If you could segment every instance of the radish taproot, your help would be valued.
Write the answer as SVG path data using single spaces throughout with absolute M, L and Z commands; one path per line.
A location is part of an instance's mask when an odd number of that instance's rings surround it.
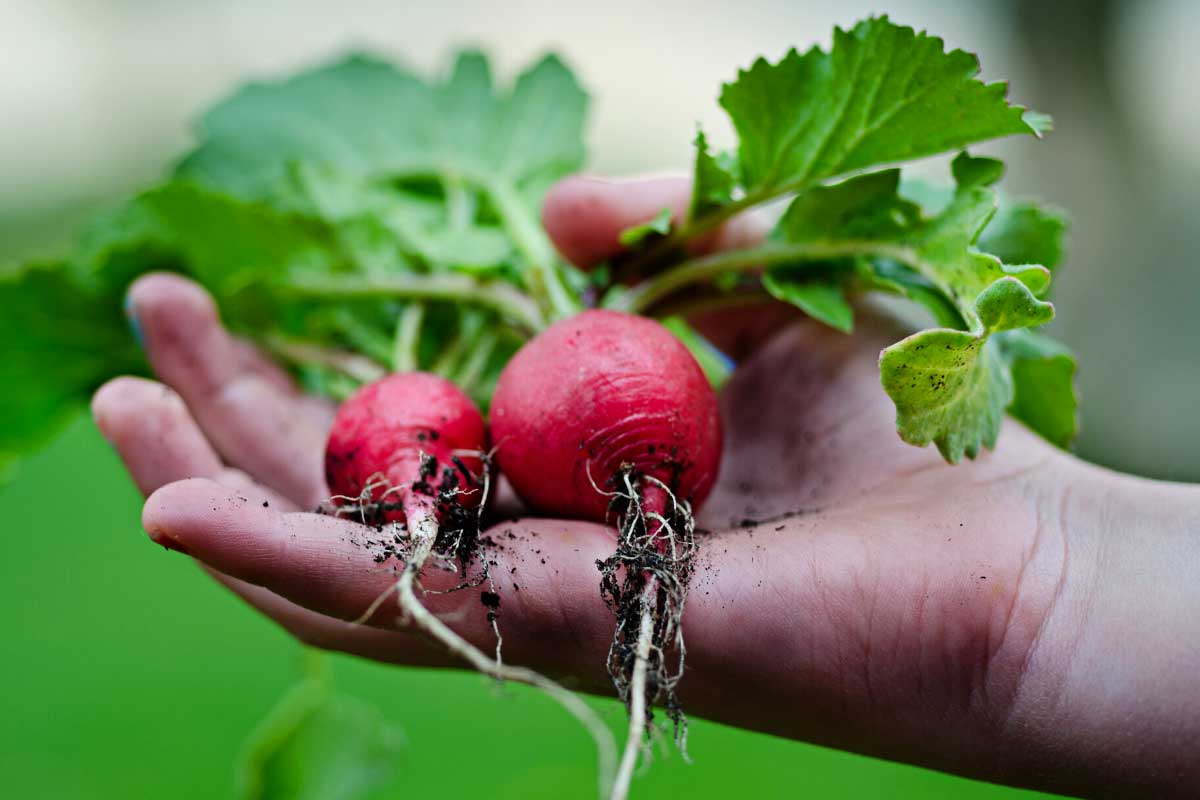
M 403 615 L 458 655 L 467 657 L 457 636 L 423 608 L 413 589 L 421 570 L 435 551 L 457 557 L 465 572 L 474 554 L 479 526 L 477 510 L 486 499 L 489 483 L 483 460 L 487 446 L 487 430 L 478 408 L 457 386 L 445 379 L 422 371 L 393 374 L 366 385 L 340 405 L 331 428 L 325 455 L 326 476 L 337 515 L 354 515 L 367 525 L 391 524 L 407 532 L 406 563 L 395 587 Z M 390 592 L 367 609 L 360 621 L 372 616 Z
M 454 655 L 490 677 L 534 685 L 556 700 L 588 729 L 597 745 L 601 794 L 606 793 L 615 760 L 615 750 L 607 727 L 579 697 L 534 670 L 502 663 L 496 611 L 489 609 L 487 617 L 497 638 L 496 656 L 492 659 L 451 629 L 423 605 L 416 593 L 421 571 L 435 553 L 459 560 L 467 587 L 466 571 L 480 549 L 479 510 L 486 504 L 489 487 L 486 428 L 481 413 L 467 395 L 450 380 L 428 373 L 414 371 L 393 374 L 366 385 L 340 405 L 326 447 L 326 475 L 336 514 L 354 516 L 366 524 L 391 526 L 397 542 L 404 542 L 405 563 L 394 586 L 378 598 L 358 620 L 365 623 L 394 592 L 403 618 Z M 487 560 L 480 558 L 487 581 Z
M 608 662 L 609 672 L 629 711 L 631 728 L 612 796 L 624 797 L 650 716 L 648 706 L 661 700 L 682 744 L 687 726 L 675 692 L 683 668 L 682 614 L 696 554 L 692 511 L 704 501 L 718 474 L 722 439 L 717 397 L 698 364 L 680 340 L 655 321 L 614 311 L 590 310 L 553 324 L 521 348 L 502 371 L 492 400 L 490 421 L 498 465 L 522 499 L 539 513 L 615 523 L 618 534 L 615 554 L 600 563 L 602 593 L 618 618 Z M 669 650 L 679 658 L 675 670 L 665 664 Z

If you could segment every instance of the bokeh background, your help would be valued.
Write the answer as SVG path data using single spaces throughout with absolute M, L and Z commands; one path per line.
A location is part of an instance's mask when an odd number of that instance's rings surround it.
M 1011 80 L 1014 99 L 1055 115 L 1058 130 L 1042 143 L 1022 138 L 983 149 L 1011 160 L 1007 192 L 1040 197 L 1069 209 L 1074 220 L 1069 258 L 1058 282 L 1056 334 L 1079 353 L 1084 428 L 1076 449 L 1090 460 L 1153 477 L 1200 481 L 1200 269 L 1194 261 L 1200 242 L 1200 6 L 1190 0 L 978 0 L 971 2 L 816 0 L 610 0 L 604 3 L 351 0 L 324 3 L 311 0 L 0 0 L 0 264 L 52 248 L 90 215 L 157 179 L 189 142 L 189 125 L 200 111 L 249 78 L 276 76 L 352 49 L 371 49 L 428 71 L 445 68 L 454 46 L 482 45 L 506 76 L 549 48 L 565 55 L 594 96 L 590 125 L 591 169 L 614 173 L 685 169 L 697 120 L 727 144 L 728 128 L 714 101 L 719 84 L 760 53 L 776 58 L 791 46 L 829 41 L 831 27 L 881 10 L 981 55 L 986 78 Z M 300 673 L 300 647 L 210 582 L 185 559 L 152 547 L 139 532 L 139 497 L 94 428 L 83 418 L 51 447 L 24 464 L 15 482 L 1 490 L 0 601 L 6 609 L 0 661 L 0 771 L 6 796 L 28 798 L 217 798 L 232 792 L 232 765 L 246 735 Z M 593 784 L 591 746 L 582 731 L 543 699 L 517 689 L 497 692 L 472 675 L 381 667 L 339 657 L 333 663 L 340 687 L 379 706 L 408 737 L 398 779 L 377 796 L 586 797 Z M 691 738 L 692 766 L 670 754 L 634 784 L 641 797 L 1014 798 L 1034 795 L 697 722 Z M 616 726 L 622 713 L 614 702 L 597 702 Z

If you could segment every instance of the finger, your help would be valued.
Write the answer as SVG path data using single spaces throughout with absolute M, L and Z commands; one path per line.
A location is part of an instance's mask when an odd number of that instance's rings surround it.
M 98 390 L 92 401 L 93 415 L 98 427 L 117 452 L 143 495 L 148 496 L 163 485 L 192 477 L 208 478 L 235 489 L 261 502 L 272 503 L 281 510 L 292 510 L 297 507 L 288 500 L 258 484 L 240 470 L 226 467 L 206 439 L 177 393 L 162 383 L 135 377 L 119 377 L 108 382 Z
M 375 543 L 387 535 L 347 520 L 310 514 L 281 513 L 246 500 L 236 492 L 205 480 L 189 480 L 165 486 L 148 499 L 142 520 L 153 541 L 192 555 L 217 571 L 265 589 L 311 611 L 341 620 L 355 620 L 394 585 L 401 565 L 392 558 L 377 563 Z M 614 620 L 599 594 L 596 560 L 611 554 L 612 535 L 600 525 L 553 521 L 504 523 L 487 534 L 493 544 L 488 559 L 495 590 L 499 595 L 505 659 L 558 674 L 578 676 L 589 688 L 606 685 L 604 666 Z M 425 604 L 466 639 L 488 652 L 496 645 L 479 592 L 487 586 L 441 594 L 425 593 Z M 425 588 L 434 592 L 450 589 L 462 579 L 462 575 L 428 567 L 421 577 Z M 377 627 L 394 630 L 401 625 L 395 602 L 386 602 L 368 622 Z M 429 657 L 421 650 L 408 649 L 393 656 L 398 661 Z
M 614 180 L 590 176 L 571 176 L 554 185 L 548 193 L 543 208 L 543 224 L 554 244 L 565 258 L 578 266 L 588 267 L 621 253 L 620 233 L 626 229 L 652 219 L 665 208 L 670 210 L 676 223 L 686 216 L 691 197 L 691 180 L 683 177 L 651 177 Z M 748 246 L 760 240 L 767 229 L 758 215 L 741 215 L 698 243 L 701 250 Z
M 121 377 L 106 383 L 93 398 L 93 412 L 99 428 L 118 452 L 142 493 L 148 496 L 164 484 L 192 477 L 208 477 L 250 499 L 281 510 L 293 510 L 295 505 L 255 483 L 241 471 L 225 467 L 206 440 L 177 394 L 165 385 L 141 378 Z M 295 605 L 261 587 L 253 586 L 206 568 L 206 572 L 307 644 L 380 660 L 396 660 L 402 652 L 408 662 L 435 663 L 441 658 L 432 647 L 399 646 L 405 636 L 326 617 Z
M 615 181 L 595 177 L 571 176 L 551 188 L 544 205 L 543 220 L 547 232 L 565 258 L 580 266 L 587 267 L 619 254 L 623 248 L 619 240 L 622 231 L 651 219 L 664 208 L 670 208 L 676 223 L 685 216 L 690 201 L 691 180 L 680 177 L 635 178 Z M 766 299 L 742 308 L 719 307 L 694 313 L 690 310 L 682 311 L 697 330 L 736 362 L 751 353 L 777 329 L 800 314 L 795 308 Z M 692 244 L 694 252 L 750 247 L 763 239 L 769 226 L 762 214 L 742 214 Z
M 684 178 L 670 177 L 648 178 L 620 181 L 588 176 L 571 176 L 554 185 L 547 194 L 543 208 L 543 224 L 548 234 L 561 254 L 569 261 L 581 267 L 587 267 L 616 255 L 623 248 L 618 239 L 623 230 L 654 218 L 662 209 L 669 208 L 674 218 L 682 218 L 689 200 L 690 182 Z
M 303 506 L 311 506 L 326 498 L 322 460 L 326 427 L 314 419 L 311 406 L 293 391 L 281 388 L 278 374 L 264 374 L 257 364 L 247 362 L 246 350 L 221 327 L 213 301 L 197 284 L 175 275 L 153 274 L 139 279 L 129 290 L 129 307 L 144 333 L 147 352 L 156 373 L 182 397 L 207 438 L 225 460 Z
M 749 356 L 757 351 L 783 327 L 803 317 L 803 313 L 796 307 L 786 303 L 778 302 L 767 296 L 762 296 L 744 305 L 700 310 L 687 314 L 689 324 L 722 352 L 739 364 Z
M 230 336 L 233 351 L 236 355 L 237 367 L 240 372 L 255 374 L 281 391 L 290 394 L 295 393 L 295 386 L 289 375 L 280 367 L 262 354 L 251 342 L 238 337 Z
M 300 392 L 291 377 L 277 364 L 266 356 L 251 342 L 235 337 L 234 344 L 239 356 L 239 364 L 242 371 L 257 374 L 288 397 L 319 427 L 323 430 L 327 429 L 332 423 L 336 409 L 333 403 L 327 398 Z
M 93 417 L 99 429 L 116 450 L 142 493 L 147 496 L 162 485 L 189 477 L 215 477 L 223 468 L 223 464 L 195 424 L 179 396 L 167 386 L 154 381 L 133 377 L 119 377 L 108 382 L 97 391 L 92 400 Z
M 879 637 L 883 650 L 893 646 L 907 611 L 930 599 L 918 547 L 894 571 L 906 578 L 902 585 L 884 584 L 876 570 L 888 568 L 882 555 L 895 549 L 865 550 L 866 543 L 907 535 L 885 517 L 861 512 L 851 515 L 815 514 L 707 539 L 684 619 L 688 667 L 680 688 L 686 709 L 735 725 L 864 749 L 863 729 L 914 702 L 911 676 L 881 672 L 872 684 L 861 680 L 871 652 L 863 637 Z M 402 663 L 448 663 L 420 639 L 389 632 L 400 623 L 394 606 L 374 615 L 370 624 L 398 639 L 356 634 L 342 625 L 279 603 L 289 601 L 315 613 L 342 620 L 355 618 L 396 581 L 396 563 L 377 563 L 364 543 L 375 531 L 341 519 L 264 509 L 211 482 L 193 479 L 163 487 L 148 500 L 142 519 L 151 537 L 175 549 L 185 550 L 238 581 L 233 588 L 307 642 Z M 604 663 L 614 631 L 613 615 L 600 598 L 595 561 L 612 553 L 612 532 L 596 524 L 526 519 L 492 529 L 487 536 L 497 544 L 488 555 L 499 598 L 504 660 L 573 679 L 570 686 L 590 691 L 611 691 Z M 476 587 L 446 594 L 424 594 L 426 606 L 477 647 L 489 651 L 496 644 Z M 927 608 L 984 615 L 997 604 L 964 605 L 979 581 L 972 581 Z M 429 590 L 452 588 L 458 576 L 426 569 L 421 578 Z M 968 573 L 984 553 L 974 550 L 953 555 L 953 571 Z M 990 564 L 988 580 L 1001 578 L 1000 565 Z M 287 599 L 279 602 L 259 589 Z

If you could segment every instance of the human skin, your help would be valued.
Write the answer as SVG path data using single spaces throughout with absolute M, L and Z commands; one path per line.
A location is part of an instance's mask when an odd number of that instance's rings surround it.
M 709 315 L 694 322 L 740 362 L 721 399 L 726 436 L 721 476 L 698 522 L 709 531 L 684 618 L 689 668 L 679 688 L 688 713 L 730 724 L 1002 783 L 1095 797 L 1195 797 L 1200 777 L 1200 487 L 1149 481 L 1097 468 L 1054 448 L 1011 420 L 1006 422 L 997 449 L 963 465 L 947 466 L 934 451 L 905 445 L 895 436 L 893 407 L 878 383 L 877 353 L 903 334 L 865 313 L 854 336 L 841 335 L 776 307 Z M 391 603 L 363 626 L 350 623 L 395 581 L 394 563 L 376 564 L 355 523 L 305 512 L 327 496 L 321 465 L 331 407 L 294 389 L 284 373 L 224 331 L 204 290 L 178 277 L 153 274 L 131 287 L 130 302 L 159 382 L 120 377 L 103 387 L 92 402 L 96 421 L 146 495 L 143 523 L 154 541 L 191 555 L 224 584 L 307 644 L 399 664 L 446 665 L 446 658 L 424 640 L 405 633 Z M 604 666 L 614 619 L 600 597 L 595 561 L 611 554 L 613 532 L 585 522 L 516 517 L 494 527 L 506 660 L 551 673 L 600 694 L 610 688 Z M 544 214 L 547 231 L 566 257 L 585 266 L 616 253 L 618 231 L 688 199 L 688 183 L 672 179 L 615 182 L 577 176 L 552 190 Z M 480 648 L 494 644 L 476 594 L 426 595 L 427 605 Z M 713 238 L 709 248 L 758 235 L 754 221 L 741 220 Z M 444 589 L 452 578 L 427 569 L 425 585 Z

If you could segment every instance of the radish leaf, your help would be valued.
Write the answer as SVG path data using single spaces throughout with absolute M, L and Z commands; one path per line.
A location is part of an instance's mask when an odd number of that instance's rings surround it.
M 962 148 L 968 144 L 1018 133 L 1038 135 L 1047 128 L 1045 118 L 1008 103 L 1004 83 L 985 84 L 978 80 L 979 64 L 975 56 L 960 50 L 945 52 L 942 40 L 890 22 L 886 16 L 864 20 L 848 31 L 835 28 L 833 48 L 827 52 L 815 47 L 801 54 L 794 49 L 774 65 L 761 58 L 722 91 L 720 99 L 739 135 L 739 160 L 746 192 L 756 195 L 770 195 L 871 166 L 912 159 Z
M 618 239 L 621 245 L 627 247 L 633 246 L 654 238 L 663 236 L 670 232 L 672 217 L 672 209 L 663 207 L 651 220 L 628 228 L 620 232 Z
M 1052 271 L 1061 263 L 1064 255 L 1064 240 L 1067 222 L 1064 212 L 1028 201 L 1008 202 L 1001 200 L 996 216 L 984 231 L 979 241 L 980 249 L 996 256 L 1006 263 L 1019 264 L 1039 264 Z
M 1078 431 L 1078 405 L 1073 383 L 1076 367 L 1074 356 L 1062 345 L 1032 330 L 1018 330 L 996 334 L 995 339 L 1011 368 L 1014 396 L 1008 411 L 1044 438 L 1060 447 L 1067 447 Z
M 834 185 L 817 187 L 797 195 L 775 229 L 773 241 L 797 246 L 798 257 L 810 246 L 851 246 L 868 265 L 858 270 L 866 287 L 896 291 L 925 305 L 945 327 L 919 332 L 883 351 L 880 363 L 882 384 L 897 406 L 897 425 L 902 439 L 918 446 L 934 442 L 949 461 L 975 456 L 983 446 L 994 447 L 1004 410 L 1014 403 L 1013 363 L 989 338 L 994 333 L 1040 326 L 1052 320 L 1054 307 L 1038 298 L 1048 292 L 1050 272 L 1041 265 L 1010 266 L 975 247 L 996 209 L 996 195 L 991 186 L 1002 174 L 1002 165 L 993 159 L 971 157 L 963 153 L 951 165 L 958 188 L 936 217 L 925 218 L 917 205 L 899 195 L 900 175 L 896 169 L 858 176 Z M 1065 383 L 1070 400 L 1064 401 L 1062 363 L 1023 359 L 1021 414 L 1058 444 L 1071 436 L 1063 416 L 1073 419 L 1074 401 L 1068 372 Z M 842 330 L 848 325 L 849 306 L 834 316 L 811 299 L 840 298 L 846 273 L 807 269 L 799 273 L 775 267 L 763 278 L 766 290 Z M 1024 212 L 1005 230 L 1011 253 L 1042 252 L 1057 255 L 1045 243 L 1057 240 L 1058 226 L 1051 233 L 1044 214 L 1036 210 Z M 1043 396 L 1030 385 L 1050 369 L 1055 388 Z M 1054 409 L 1034 410 L 1043 401 Z M 788 274 L 799 275 L 801 281 L 785 279 Z
M 0 360 L 0 418 L 0 474 L 11 468 L 19 454 L 44 444 L 84 404 L 89 393 L 107 378 L 126 372 L 144 372 L 144 365 L 121 311 L 119 293 L 98 284 L 61 262 L 32 264 L 19 272 L 0 274 L 0 341 L 4 342 Z
M 811 274 L 807 269 L 801 275 L 790 275 L 787 268 L 779 268 L 768 271 L 763 277 L 763 287 L 775 298 L 796 306 L 811 317 L 845 333 L 851 332 L 853 328 L 853 311 L 847 300 L 840 281 L 827 274 Z
M 731 202 L 738 182 L 736 175 L 736 157 L 729 153 L 712 154 L 709 149 L 707 139 L 703 131 L 698 131 L 694 142 L 695 154 L 693 193 L 689 213 L 692 218 L 702 216 Z
M 542 183 L 579 168 L 583 159 L 582 129 L 587 97 L 560 59 L 549 55 L 519 76 L 511 92 L 495 92 L 486 58 L 478 52 L 461 53 L 448 80 L 431 84 L 390 63 L 359 55 L 276 82 L 251 84 L 203 116 L 200 146 L 180 163 L 177 174 L 241 195 L 261 197 L 273 192 L 290 164 L 302 161 L 327 166 L 349 175 L 378 178 L 454 173 L 495 176 L 519 186 Z

